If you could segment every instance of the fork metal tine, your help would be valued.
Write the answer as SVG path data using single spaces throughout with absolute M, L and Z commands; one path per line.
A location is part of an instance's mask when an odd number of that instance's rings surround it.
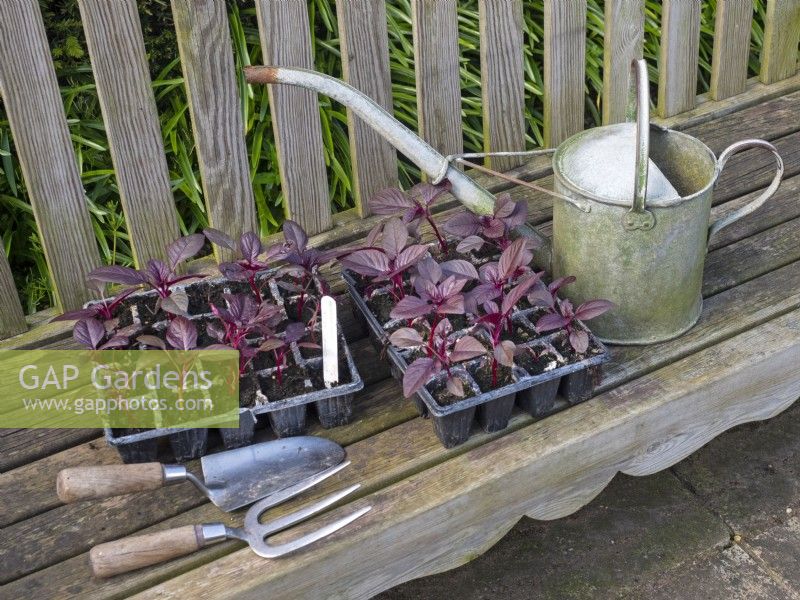
M 259 509 L 252 511 L 261 513 L 270 508 L 278 505 L 298 495 L 337 473 L 349 465 L 351 461 L 346 461 L 329 468 L 303 480 L 293 485 L 278 491 L 264 498 L 255 504 Z

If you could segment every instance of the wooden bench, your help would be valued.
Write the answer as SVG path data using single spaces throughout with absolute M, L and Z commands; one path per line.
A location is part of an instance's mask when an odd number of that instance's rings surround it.
M 311 430 L 345 444 L 353 465 L 307 497 L 317 497 L 355 481 L 363 484 L 356 497 L 334 513 L 369 504 L 374 510 L 351 526 L 296 556 L 267 562 L 231 541 L 169 563 L 108 580 L 91 578 L 86 555 L 92 545 L 135 533 L 222 519 L 237 525 L 242 514 L 225 515 L 184 486 L 93 502 L 61 506 L 55 495 L 55 473 L 66 466 L 118 463 L 119 458 L 95 430 L 0 430 L 0 524 L 0 578 L 9 597 L 128 596 L 368 597 L 403 581 L 455 567 L 487 550 L 523 515 L 547 520 L 568 515 L 588 502 L 619 472 L 642 476 L 668 467 L 733 425 L 776 415 L 800 395 L 800 138 L 800 76 L 796 75 L 800 1 L 770 0 L 760 77 L 746 80 L 751 0 L 730 0 L 718 5 L 711 94 L 695 96 L 699 2 L 664 1 L 658 103 L 660 122 L 699 137 L 717 153 L 736 139 L 759 137 L 774 141 L 786 163 L 786 179 L 771 202 L 713 239 L 706 265 L 703 315 L 698 325 L 678 340 L 642 348 L 616 348 L 597 398 L 538 422 L 518 412 L 507 431 L 475 435 L 464 445 L 446 451 L 390 378 L 385 365 L 353 321 L 344 324 L 367 387 L 356 399 L 355 422 L 329 431 Z M 61 307 L 73 308 L 86 301 L 83 276 L 99 263 L 37 1 L 0 2 L 0 86 Z M 138 263 L 156 255 L 178 229 L 134 0 L 79 0 L 131 240 Z M 256 226 L 224 4 L 213 0 L 171 0 L 211 225 L 235 234 Z M 315 98 L 302 90 L 274 88 L 270 97 L 287 212 L 315 234 L 311 243 L 333 247 L 360 238 L 375 221 L 362 199 L 397 180 L 394 150 L 363 125 L 350 119 L 358 208 L 330 215 Z M 445 154 L 461 151 L 455 3 L 416 0 L 413 15 L 421 134 Z M 521 2 L 481 1 L 482 71 L 487 149 L 523 149 Z M 545 1 L 545 128 L 548 144 L 556 144 L 583 127 L 584 2 Z M 337 2 L 345 77 L 387 107 L 391 104 L 383 1 Z M 622 120 L 629 60 L 641 50 L 643 18 L 639 0 L 606 1 L 604 121 Z M 306 6 L 303 1 L 256 0 L 266 62 L 310 67 Z M 24 317 L 5 258 L 0 256 L 0 331 L 2 348 L 73 348 L 67 325 L 47 322 L 55 310 Z M 750 150 L 732 160 L 716 187 L 714 214 L 723 214 L 749 201 L 771 179 L 769 157 Z M 478 177 L 486 185 L 528 202 L 531 221 L 547 234 L 552 201 L 547 195 Z M 499 165 L 545 186 L 553 184 L 549 164 L 537 162 Z M 276 515 L 299 505 L 295 502 L 275 510 Z

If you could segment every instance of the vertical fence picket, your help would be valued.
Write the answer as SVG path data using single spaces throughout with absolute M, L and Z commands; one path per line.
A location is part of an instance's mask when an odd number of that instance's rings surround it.
M 662 7 L 661 44 L 659 59 L 658 112 L 661 117 L 667 117 L 692 109 L 696 102 L 700 25 L 700 0 L 664 0 Z
M 747 75 L 753 7 L 752 0 L 719 0 L 716 10 L 710 93 L 712 99 L 720 100 L 745 91 Z
M 523 36 L 522 0 L 510 0 L 502 2 L 491 0 L 479 0 L 482 108 L 483 113 L 484 151 L 518 151 L 525 150 Z M 489 164 L 497 170 L 506 171 L 520 164 L 523 159 L 508 157 L 489 158 Z
M 283 198 L 287 215 L 302 225 L 309 234 L 315 234 L 330 228 L 332 221 L 317 94 L 313 92 L 291 86 L 271 85 L 268 90 L 280 172 Z M 269 65 L 313 68 L 307 1 L 257 0 L 256 7 L 264 63 Z
M 761 56 L 761 65 L 760 80 L 767 85 L 794 75 L 797 71 L 798 45 L 800 38 L 800 0 L 767 0 L 767 10 L 763 44 Z
M 253 192 L 249 177 L 248 157 L 244 141 L 244 128 L 237 89 L 228 19 L 224 3 L 213 0 L 172 0 L 172 8 L 194 135 L 202 178 L 203 193 L 211 226 L 237 237 L 243 232 L 257 230 L 258 224 L 256 216 Z M 229 258 L 230 251 L 216 249 L 220 261 Z
M 642 58 L 644 29 L 644 0 L 605 0 L 604 58 L 602 110 L 603 114 L 603 124 L 611 124 L 625 121 L 632 59 Z
M 27 327 L 23 309 L 18 295 L 10 266 L 0 240 L 0 340 L 26 331 Z
M 110 146 L 111 154 L 132 249 L 137 265 L 143 265 L 150 258 L 165 258 L 165 243 L 179 235 L 178 222 L 148 67 L 136 0 L 79 0 L 79 6 Z
M 38 0 L 16 0 L 0 4 L 0 88 L 49 269 L 57 302 L 64 310 L 77 308 L 90 297 L 85 285 L 86 274 L 101 263 L 90 220 L 43 23 Z
M 445 154 L 463 153 L 463 135 L 461 115 L 461 92 L 460 87 L 457 8 L 455 0 L 412 0 L 412 16 L 419 130 L 422 137 L 435 148 Z
M 545 0 L 544 5 L 544 142 L 547 147 L 555 146 L 584 128 L 584 93 L 586 26 L 586 0 Z
M 350 0 L 336 0 L 344 78 L 351 85 L 373 99 L 389 113 L 393 113 L 386 10 L 384 0 L 365 0 L 355 3 Z M 356 206 L 361 216 L 367 216 L 369 212 L 368 199 L 380 190 L 397 185 L 398 176 L 396 151 L 384 138 L 356 116 L 348 109 L 348 124 Z

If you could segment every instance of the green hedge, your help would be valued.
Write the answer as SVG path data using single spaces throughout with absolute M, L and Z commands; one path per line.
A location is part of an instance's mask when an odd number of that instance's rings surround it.
M 96 237 L 104 262 L 130 265 L 131 253 L 78 11 L 75 0 L 40 0 Z M 200 180 L 168 0 L 139 0 L 141 19 L 181 229 L 188 234 L 206 225 Z M 51 305 L 52 297 L 45 262 L 4 111 L 0 109 L 0 233 L 28 313 Z M 240 78 L 240 92 L 246 127 L 250 167 L 262 235 L 279 228 L 283 215 L 266 88 L 249 89 Z M 466 150 L 479 151 L 482 144 L 477 0 L 458 0 L 461 57 L 462 115 Z M 416 130 L 416 100 L 409 0 L 391 0 L 387 2 L 395 115 Z M 320 97 L 321 115 L 333 210 L 352 207 L 349 151 L 345 109 Z M 542 0 L 525 0 L 526 137 L 530 148 L 542 143 Z M 586 85 L 586 125 L 599 123 L 602 85 L 603 3 L 599 0 L 589 0 Z M 316 68 L 331 75 L 341 76 L 338 36 L 334 3 L 328 0 L 309 0 Z M 228 0 L 231 33 L 237 67 L 262 63 L 255 14 L 251 0 Z M 699 92 L 707 90 L 712 47 L 714 1 L 704 2 L 698 80 Z M 660 2 L 647 0 L 645 54 L 655 81 L 659 38 Z M 750 63 L 751 76 L 756 72 L 762 36 L 763 6 L 756 0 Z M 401 160 L 401 174 L 404 185 L 416 178 L 414 167 Z

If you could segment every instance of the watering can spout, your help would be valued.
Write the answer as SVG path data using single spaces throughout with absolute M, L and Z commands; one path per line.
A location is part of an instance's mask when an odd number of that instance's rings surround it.
M 374 129 L 433 180 L 447 179 L 451 185 L 451 193 L 470 210 L 478 214 L 493 214 L 495 197 L 446 160 L 439 152 L 397 120 L 387 111 L 366 95 L 340 80 L 312 70 L 297 68 L 270 66 L 251 66 L 244 69 L 246 80 L 252 84 L 286 84 L 305 88 L 325 95 L 346 106 Z M 538 243 L 537 262 L 549 269 L 550 242 L 531 226 L 523 225 L 518 232 L 523 235 L 534 238 Z

